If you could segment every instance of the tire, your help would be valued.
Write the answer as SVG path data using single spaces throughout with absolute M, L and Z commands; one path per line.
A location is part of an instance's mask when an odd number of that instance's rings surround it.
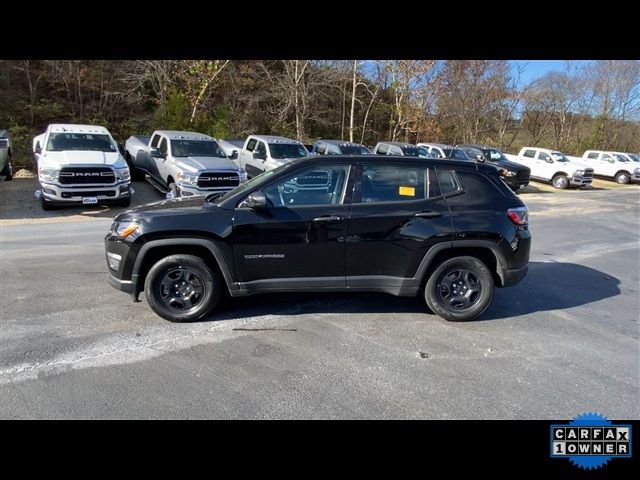
M 41 206 L 42 210 L 47 211 L 55 210 L 56 207 L 53 204 L 46 201 L 45 201 L 44 197 L 41 196 L 40 198 L 41 202 Z
M 221 281 L 219 275 L 210 269 L 200 257 L 182 254 L 177 254 L 163 258 L 153 265 L 146 277 L 144 286 L 145 294 L 148 304 L 156 314 L 172 322 L 186 322 L 195 321 L 205 318 L 219 303 L 221 296 Z
M 563 174 L 558 174 L 553 177 L 552 181 L 552 185 L 557 189 L 567 189 L 569 186 L 569 180 L 567 176 Z
M 126 161 L 129 167 L 131 179 L 133 181 L 139 181 L 144 180 L 145 176 L 144 172 L 134 167 L 130 157 L 127 153 L 126 160 Z
M 131 204 L 131 196 L 130 196 L 125 199 L 121 200 L 120 200 L 114 204 L 115 206 L 122 207 L 129 207 Z
M 492 274 L 484 263 L 475 257 L 463 256 L 446 260 L 438 266 L 427 281 L 424 290 L 424 294 L 427 305 L 433 312 L 448 321 L 467 321 L 478 317 L 488 308 L 492 300 L 495 288 Z M 459 288 L 463 288 L 465 294 L 457 295 Z
M 629 173 L 625 172 L 618 172 L 615 177 L 616 182 L 620 184 L 626 184 L 630 183 L 631 177 Z
M 8 156 L 7 159 L 6 163 L 4 167 L 0 173 L 0 176 L 5 176 L 4 180 L 7 181 L 11 181 L 13 178 L 13 167 L 11 161 L 11 156 Z

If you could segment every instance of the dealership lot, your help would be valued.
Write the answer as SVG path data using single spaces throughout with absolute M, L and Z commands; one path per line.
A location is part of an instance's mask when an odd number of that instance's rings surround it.
M 144 302 L 133 304 L 128 296 L 108 287 L 102 239 L 118 209 L 80 208 L 43 212 L 34 198 L 35 181 L 22 179 L 0 184 L 1 339 L 0 346 L 0 418 L 424 418 L 435 419 L 568 418 L 586 411 L 597 411 L 611 418 L 639 418 L 640 368 L 638 363 L 640 262 L 640 187 L 597 181 L 589 191 L 555 191 L 547 185 L 533 184 L 520 196 L 529 205 L 533 245 L 529 275 L 519 286 L 498 291 L 491 307 L 479 321 L 452 324 L 428 313 L 422 299 L 398 298 L 381 294 L 321 294 L 256 296 L 231 301 L 207 322 L 174 325 L 155 316 Z M 161 199 L 148 183 L 136 182 L 135 204 Z

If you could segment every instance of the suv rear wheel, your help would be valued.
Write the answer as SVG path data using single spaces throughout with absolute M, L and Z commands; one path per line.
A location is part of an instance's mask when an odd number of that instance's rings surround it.
M 629 173 L 622 171 L 623 172 L 618 172 L 615 177 L 616 182 L 620 184 L 627 184 L 630 182 L 631 178 Z
M 217 305 L 221 296 L 221 282 L 219 276 L 206 265 L 201 257 L 179 254 L 165 257 L 152 266 L 146 277 L 144 288 L 146 298 L 150 306 L 156 314 L 172 322 L 185 322 L 199 320 L 207 316 Z
M 468 256 L 462 256 L 447 260 L 438 266 L 426 283 L 424 292 L 426 303 L 432 311 L 441 317 L 449 321 L 465 321 L 473 319 L 481 315 L 489 306 L 493 297 L 494 289 L 494 281 L 491 273 L 485 264 L 477 258 Z

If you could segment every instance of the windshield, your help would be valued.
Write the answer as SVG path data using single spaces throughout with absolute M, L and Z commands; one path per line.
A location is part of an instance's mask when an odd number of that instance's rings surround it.
M 507 160 L 503 153 L 500 151 L 496 149 L 484 149 L 483 152 L 485 158 L 490 161 L 501 161 L 499 160 L 505 161 Z
M 640 162 L 640 156 L 635 154 L 626 154 L 635 162 Z
M 446 156 L 453 159 L 460 160 L 470 161 L 471 159 L 463 150 L 459 149 L 450 149 L 448 154 L 446 150 L 445 149 Z
M 407 156 L 420 157 L 429 158 L 430 156 L 426 149 L 425 149 L 421 147 L 400 147 L 403 153 L 403 155 Z
M 94 151 L 113 152 L 117 151 L 117 147 L 112 141 L 109 135 L 104 134 L 76 133 L 53 133 L 49 135 L 47 146 L 47 151 L 66 151 L 70 150 L 87 151 Z
M 171 149 L 173 157 L 187 157 L 191 156 L 196 157 L 226 157 L 225 153 L 220 147 L 217 142 L 208 140 L 171 140 Z
M 560 152 L 551 152 L 551 156 L 553 159 L 554 160 L 558 162 L 571 162 Z
M 271 143 L 270 142 L 269 146 L 272 158 L 278 159 L 291 158 L 300 158 L 308 156 L 309 154 L 305 147 L 299 144 Z
M 341 152 L 342 154 L 351 155 L 360 155 L 369 154 L 370 152 L 367 147 L 361 146 L 342 146 L 341 148 L 340 146 Z

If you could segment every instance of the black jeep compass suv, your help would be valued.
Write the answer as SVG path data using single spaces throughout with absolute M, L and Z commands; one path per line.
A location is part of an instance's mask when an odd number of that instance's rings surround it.
M 136 297 L 144 290 L 149 306 L 159 315 L 171 321 L 191 321 L 205 318 L 213 311 L 224 293 L 234 297 L 266 292 L 303 291 L 374 291 L 406 296 L 422 294 L 431 310 L 445 319 L 455 321 L 470 320 L 482 314 L 491 303 L 495 286 L 507 287 L 518 283 L 527 273 L 530 248 L 527 207 L 501 179 L 495 167 L 463 161 L 368 155 L 300 158 L 261 175 L 227 193 L 159 201 L 117 215 L 105 240 L 109 284 Z

